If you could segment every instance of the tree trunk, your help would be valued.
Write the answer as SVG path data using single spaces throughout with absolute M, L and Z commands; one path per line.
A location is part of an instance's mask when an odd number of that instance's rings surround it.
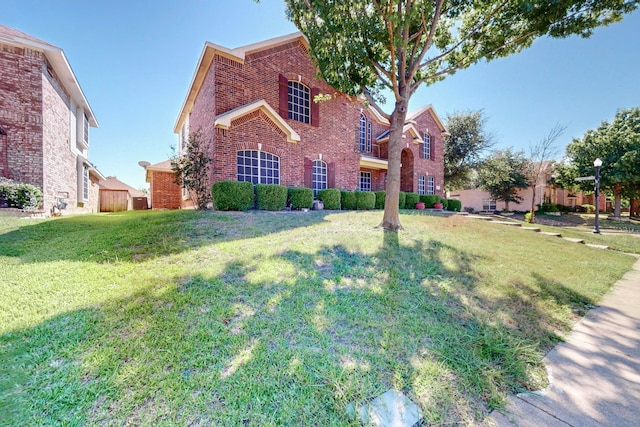
M 620 184 L 617 184 L 614 189 L 614 217 L 618 219 L 622 218 L 621 217 L 621 192 L 622 188 Z
M 509 211 L 509 201 L 507 201 L 509 200 L 505 201 L 505 210 L 508 211 Z
M 535 224 L 535 203 L 536 191 L 536 187 L 535 182 L 532 188 L 532 197 L 530 214 L 529 223 L 533 224 L 534 222 Z
M 402 136 L 403 134 L 403 127 L 406 119 L 408 103 L 408 99 L 402 99 L 396 102 L 394 110 L 391 116 L 389 137 L 388 164 L 384 213 L 382 226 L 385 231 L 389 231 L 396 232 L 402 228 L 399 217 L 399 198 L 401 174 L 401 155 L 403 144 Z

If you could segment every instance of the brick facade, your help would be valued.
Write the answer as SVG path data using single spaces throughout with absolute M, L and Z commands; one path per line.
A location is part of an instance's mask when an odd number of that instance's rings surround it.
M 238 178 L 237 163 L 237 152 L 241 150 L 257 150 L 279 156 L 280 160 L 280 184 L 288 186 L 308 186 L 305 176 L 305 165 L 311 160 L 321 160 L 331 166 L 334 175 L 331 180 L 335 187 L 344 190 L 355 190 L 359 188 L 360 172 L 371 172 L 372 190 L 383 190 L 385 186 L 386 169 L 380 161 L 366 162 L 366 158 L 387 159 L 387 143 L 376 138 L 388 129 L 388 122 L 360 100 L 338 92 L 318 77 L 317 71 L 309 56 L 306 41 L 300 34 L 289 36 L 230 51 L 211 44 L 206 45 L 191 88 L 175 129 L 176 133 L 182 134 L 185 125 L 192 131 L 200 130 L 209 147 L 209 154 L 212 158 L 211 183 L 221 180 L 234 180 Z M 442 159 L 443 149 L 442 134 L 445 130 L 432 109 L 425 109 L 410 120 L 421 133 L 428 129 L 434 141 L 434 158 L 422 159 L 419 154 L 419 144 L 413 142 L 416 138 L 406 133 L 408 154 L 413 160 L 403 171 L 411 190 L 417 192 L 417 174 L 434 176 L 442 195 L 444 169 Z M 282 80 L 286 91 L 286 81 L 297 81 L 310 89 L 311 94 L 330 94 L 332 99 L 312 105 L 311 124 L 292 120 L 282 110 Z M 262 100 L 281 116 L 274 119 L 262 110 L 254 111 L 233 118 L 228 128 L 216 124 L 216 119 Z M 360 117 L 362 113 L 371 127 L 371 151 L 362 151 L 360 145 Z M 290 142 L 278 121 L 285 123 L 300 136 L 300 141 Z
M 74 99 L 62 82 L 72 74 L 71 68 L 61 66 L 58 59 L 65 58 L 59 49 L 12 29 L 0 25 L 0 37 L 7 42 L 0 42 L 0 69 L 2 76 L 0 80 L 0 129 L 4 135 L 0 135 L 0 176 L 37 186 L 43 191 L 43 209 L 48 212 L 61 197 L 68 204 L 64 213 L 98 212 L 98 197 L 97 180 L 102 177 L 87 161 L 87 149 L 77 148 L 75 140 L 75 118 L 77 106 L 86 101 Z M 83 164 L 90 169 L 89 198 L 84 201 L 83 192 Z M 16 41 L 15 45 L 10 44 L 14 36 Z M 34 42 L 33 48 L 28 45 L 30 41 Z M 58 61 L 56 66 L 52 65 L 52 61 Z M 58 73 L 66 73 L 63 77 Z

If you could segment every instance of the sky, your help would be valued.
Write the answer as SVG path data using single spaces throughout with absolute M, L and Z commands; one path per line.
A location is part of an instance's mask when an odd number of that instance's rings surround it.
M 147 188 L 144 171 L 137 163 L 142 160 L 155 163 L 169 159 L 177 139 L 173 129 L 206 41 L 233 48 L 296 32 L 295 26 L 286 19 L 282 0 L 208 0 L 1 0 L 0 24 L 17 29 L 63 49 L 99 123 L 99 128 L 91 130 L 89 160 L 106 176 L 113 176 L 137 188 Z M 540 39 L 522 53 L 488 62 L 481 62 L 433 85 L 421 87 L 411 99 L 411 110 L 431 103 L 443 121 L 448 114 L 482 109 L 487 118 L 486 128 L 495 135 L 497 149 L 512 147 L 526 152 L 530 146 L 545 137 L 556 123 L 567 128 L 557 142 L 558 158 L 562 157 L 566 145 L 606 120 L 611 121 L 617 110 L 640 106 L 640 11 L 635 11 L 620 22 L 597 30 L 591 38 Z M 391 100 L 383 109 L 391 112 Z

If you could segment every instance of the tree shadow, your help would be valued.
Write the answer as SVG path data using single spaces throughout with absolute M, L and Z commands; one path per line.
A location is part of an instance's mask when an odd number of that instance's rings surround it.
M 41 221 L 0 234 L 0 253 L 6 256 L 19 258 L 22 263 L 35 263 L 62 260 L 103 263 L 116 261 L 123 262 L 138 262 L 195 249 L 201 246 L 220 242 L 257 237 L 294 228 L 310 226 L 323 221 L 328 212 L 323 211 L 301 212 L 224 212 L 176 210 L 172 211 L 136 211 L 108 214 L 71 216 Z

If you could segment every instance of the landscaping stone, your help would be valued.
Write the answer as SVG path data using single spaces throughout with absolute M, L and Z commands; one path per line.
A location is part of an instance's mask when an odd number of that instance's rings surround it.
M 561 234 L 560 233 L 550 232 L 541 232 L 541 234 L 557 237 L 561 237 Z
M 359 408 L 359 413 L 362 423 L 367 426 L 392 427 L 412 427 L 421 419 L 422 414 L 418 406 L 400 392 L 390 389 L 369 403 L 364 405 Z
M 575 243 L 584 244 L 584 240 L 582 239 L 577 238 L 563 237 L 563 239 L 564 239 L 571 242 Z
M 524 230 L 535 232 L 540 232 L 541 230 L 540 228 L 534 227 L 520 227 Z
M 487 220 L 488 221 L 492 220 L 492 218 L 488 216 L 476 215 L 468 215 L 465 217 L 475 219 Z
M 609 249 L 609 246 L 605 245 L 591 244 L 586 244 L 586 246 L 598 249 L 602 249 L 605 250 Z
M 495 221 L 495 220 L 491 222 L 493 222 L 499 224 L 510 226 L 512 226 L 521 227 L 521 223 L 509 221 Z

